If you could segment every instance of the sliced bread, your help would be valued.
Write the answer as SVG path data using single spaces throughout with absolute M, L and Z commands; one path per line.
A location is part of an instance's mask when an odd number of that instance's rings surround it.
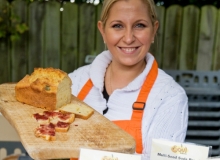
M 82 102 L 78 100 L 77 101 L 75 97 L 74 100 L 70 103 L 66 105 L 65 105 L 58 109 L 62 112 L 73 113 L 74 113 L 76 118 L 87 119 L 94 113 L 94 109 L 89 106 L 83 102 Z

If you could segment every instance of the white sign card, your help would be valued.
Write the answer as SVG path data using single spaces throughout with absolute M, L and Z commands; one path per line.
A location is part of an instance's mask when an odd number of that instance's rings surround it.
M 206 160 L 220 160 L 220 156 L 216 156 L 218 157 L 211 157 Z
M 151 156 L 150 160 L 192 160 L 207 160 L 209 155 L 209 147 L 199 145 L 188 143 L 179 143 L 171 141 L 158 139 L 153 139 L 152 141 Z
M 88 149 L 81 148 L 80 151 L 80 153 L 79 160 L 141 160 L 141 155 L 133 154 L 129 154 L 113 152 L 105 151 L 98 150 Z

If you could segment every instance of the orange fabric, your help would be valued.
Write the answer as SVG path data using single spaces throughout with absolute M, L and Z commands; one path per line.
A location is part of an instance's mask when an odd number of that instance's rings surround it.
M 158 69 L 157 62 L 154 60 L 153 64 L 149 73 L 140 91 L 136 101 L 133 105 L 133 111 L 132 115 L 131 120 L 125 120 L 117 121 L 113 121 L 114 123 L 127 132 L 135 138 L 136 142 L 136 152 L 138 153 L 142 153 L 143 148 L 142 141 L 142 131 L 141 133 L 142 120 L 143 112 L 145 107 L 145 103 L 147 99 L 151 89 L 155 81 L 158 74 Z M 91 79 L 89 79 L 80 92 L 77 97 L 82 100 L 84 100 L 84 99 L 89 92 L 93 86 Z M 76 159 L 72 159 L 70 160 L 74 160 Z
M 133 112 L 131 120 L 138 123 L 139 127 L 138 133 L 139 135 L 140 136 L 136 137 L 137 144 L 136 151 L 138 153 L 142 153 L 143 148 L 142 141 L 142 134 L 141 129 L 143 113 L 144 109 L 145 105 L 145 103 L 156 79 L 158 74 L 158 66 L 156 61 L 154 60 L 152 67 L 144 83 L 144 84 L 141 89 L 136 102 L 140 102 L 139 103 L 134 103 L 133 107 L 136 107 L 135 104 L 140 104 L 141 101 L 143 104 L 144 102 L 143 110 L 134 110 L 133 108 Z
M 140 120 L 136 120 L 132 119 L 134 120 L 125 120 L 113 121 L 115 124 L 128 133 L 135 139 L 136 145 L 136 153 L 142 153 L 143 146 L 142 145 L 142 141 L 141 126 L 141 122 Z
M 134 102 L 133 107 L 133 111 L 132 115 L 131 120 L 114 121 L 114 123 L 124 130 L 130 134 L 135 138 L 136 142 L 136 152 L 138 153 L 142 153 L 143 148 L 142 141 L 142 134 L 141 129 L 143 113 L 145 105 L 145 103 L 147 99 L 151 89 L 156 79 L 158 73 L 158 69 L 157 62 L 154 60 L 153 64 L 149 73 L 140 91 L 136 102 Z
M 154 60 L 153 64 L 150 71 L 149 72 L 148 76 L 147 76 L 145 81 L 144 84 L 141 89 L 138 97 L 136 102 L 141 102 L 145 103 L 149 93 L 150 93 L 150 91 L 156 79 L 158 72 L 158 66 L 156 61 Z
M 81 99 L 79 100 L 84 100 L 84 99 L 87 95 L 93 86 L 93 84 L 90 78 L 83 87 L 77 96 L 77 98 Z

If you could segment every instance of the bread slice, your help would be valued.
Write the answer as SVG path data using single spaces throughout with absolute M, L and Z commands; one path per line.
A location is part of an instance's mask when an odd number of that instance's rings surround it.
M 36 128 L 34 134 L 35 132 L 35 136 L 38 137 L 43 138 L 45 140 L 50 141 L 54 141 L 56 140 L 55 133 L 56 129 L 55 131 L 55 125 L 51 123 L 47 124 L 41 125 L 38 125 L 40 126 Z
M 34 115 L 33 113 L 33 118 L 37 120 L 36 121 L 40 124 L 49 124 L 50 122 L 50 121 L 49 117 L 45 115 L 42 113 L 35 113 Z
M 71 113 L 67 113 L 56 111 L 44 111 L 41 113 L 37 113 L 33 114 L 33 118 L 37 120 L 36 121 L 40 124 L 49 124 L 50 122 L 54 124 L 57 124 L 59 121 L 62 122 L 71 124 L 75 119 L 75 114 Z
M 70 127 L 70 123 L 69 123 L 58 121 L 55 126 L 56 133 L 57 132 L 67 132 L 68 131 Z
M 43 140 L 51 141 L 55 141 L 56 139 L 55 135 L 57 131 L 58 132 L 66 132 L 69 130 L 70 126 L 70 124 L 74 121 L 75 117 L 75 114 L 71 113 L 65 113 L 57 111 L 45 111 L 42 113 L 37 113 L 33 114 L 33 116 L 39 124 L 40 125 L 36 128 L 34 133 L 36 137 L 39 137 L 45 139 Z
M 71 113 L 67 113 L 66 111 L 66 113 L 58 111 L 53 111 L 53 118 L 51 119 L 51 123 L 52 121 L 55 122 L 59 122 L 70 123 L 71 124 L 75 119 L 75 114 Z
M 76 118 L 87 119 L 92 116 L 93 112 L 94 114 L 94 109 L 89 106 L 86 104 L 82 102 L 81 103 L 78 99 L 78 101 L 72 101 L 72 102 L 68 104 L 63 106 L 60 108 L 59 109 L 61 112 L 74 113 Z

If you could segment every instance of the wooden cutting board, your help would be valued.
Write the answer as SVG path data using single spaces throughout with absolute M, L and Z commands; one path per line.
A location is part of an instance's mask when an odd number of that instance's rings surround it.
M 38 124 L 31 114 L 43 112 L 43 109 L 38 108 L 18 102 L 15 98 L 15 92 L 14 90 L 15 84 L 0 84 L 0 111 L 5 118 L 9 121 L 11 125 L 15 128 L 19 135 L 22 143 L 31 158 L 36 159 L 49 159 L 74 158 L 78 158 L 80 150 L 80 148 L 85 148 L 117 152 L 126 153 L 135 153 L 135 142 L 133 138 L 127 133 L 121 129 L 102 115 L 95 111 L 93 115 L 89 119 L 85 120 L 76 118 L 74 122 L 72 123 L 68 132 L 66 133 L 56 133 L 56 141 L 46 141 L 40 138 L 36 138 L 34 134 L 34 130 Z M 82 102 L 76 98 L 72 101 Z

